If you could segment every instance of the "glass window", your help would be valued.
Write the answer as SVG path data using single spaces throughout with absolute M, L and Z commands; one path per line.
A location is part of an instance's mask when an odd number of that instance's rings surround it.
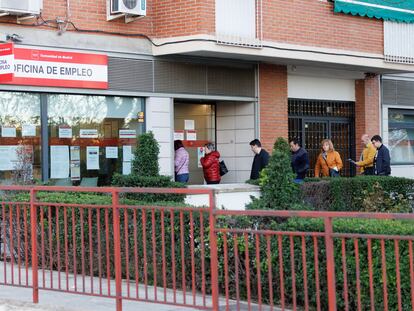
M 0 148 L 0 180 L 12 179 L 13 172 L 17 166 L 18 157 L 15 155 L 19 145 L 24 145 L 26 152 L 30 153 L 33 171 L 33 178 L 41 179 L 41 144 L 40 111 L 40 95 L 34 93 L 12 92 L 0 92 L 0 123 L 1 127 Z
M 108 185 L 114 172 L 122 173 L 129 165 L 127 156 L 122 153 L 131 146 L 132 150 L 136 143 L 136 135 L 143 133 L 144 128 L 140 114 L 144 111 L 143 98 L 100 96 L 70 95 L 48 95 L 48 117 L 49 135 L 50 157 L 49 173 L 51 178 L 71 178 L 74 182 L 86 177 L 99 177 L 99 185 Z M 70 162 L 70 171 L 59 170 L 60 164 Z
M 389 139 L 389 146 L 391 154 L 391 164 L 410 164 L 414 163 L 414 110 L 389 109 L 389 114 L 388 125 L 389 131 L 388 135 Z

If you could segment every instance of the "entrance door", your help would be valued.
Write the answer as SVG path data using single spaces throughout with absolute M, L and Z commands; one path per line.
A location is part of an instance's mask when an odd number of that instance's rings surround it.
M 310 169 L 307 176 L 314 176 L 314 168 L 317 157 L 321 151 L 321 141 L 326 138 L 331 139 L 334 145 L 336 151 L 340 153 L 344 166 L 341 173 L 342 176 L 351 176 L 355 175 L 355 167 L 345 160 L 349 158 L 355 159 L 355 148 L 354 117 L 355 113 L 354 106 L 354 102 L 333 101 L 319 100 L 295 99 L 289 99 L 289 139 L 296 138 L 300 140 L 302 144 L 308 152 L 310 160 Z
M 207 142 L 211 142 L 215 144 L 216 140 L 215 103 L 182 103 L 176 102 L 174 105 L 174 131 L 178 134 L 183 136 L 183 142 L 186 149 L 189 153 L 190 159 L 189 169 L 190 173 L 190 177 L 189 184 L 203 184 L 204 182 L 203 172 L 199 160 L 199 154 L 198 150 Z
M 350 166 L 352 165 L 346 160 L 352 157 L 350 148 L 351 144 L 350 137 L 351 139 L 351 126 L 348 122 L 334 121 L 329 120 L 325 121 L 317 121 L 304 119 L 303 122 L 304 133 L 303 144 L 309 155 L 310 165 L 310 176 L 314 176 L 314 168 L 317 158 L 321 151 L 321 142 L 323 139 L 330 138 L 334 145 L 335 150 L 340 154 L 344 166 L 341 172 L 341 175 L 346 176 L 353 176 L 355 168 Z

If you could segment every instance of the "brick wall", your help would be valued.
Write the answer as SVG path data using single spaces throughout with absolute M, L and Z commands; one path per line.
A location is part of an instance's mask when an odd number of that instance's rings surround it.
M 269 151 L 273 150 L 273 144 L 278 136 L 288 138 L 288 104 L 287 81 L 287 70 L 286 66 L 282 66 L 267 64 L 260 64 L 259 69 L 259 98 L 260 120 L 260 139 L 265 149 Z
M 342 14 L 333 14 L 333 3 L 316 0 L 263 0 L 263 28 L 265 40 L 284 43 L 377 53 L 383 54 L 383 24 L 380 20 Z M 147 16 L 131 23 L 127 24 L 122 19 L 106 22 L 106 0 L 70 0 L 70 20 L 80 29 L 96 29 L 105 31 L 127 33 L 142 33 L 152 37 L 169 37 L 199 34 L 215 34 L 215 0 L 148 0 Z M 44 8 L 42 16 L 45 20 L 54 20 L 58 17 L 64 18 L 66 14 L 66 0 L 44 0 Z M 7 17 L 1 17 L 0 22 L 14 20 Z M 29 24 L 34 21 L 27 21 L 24 23 Z
M 280 0 L 263 0 L 263 10 L 264 38 L 265 40 L 312 46 L 351 50 L 383 54 L 383 22 L 374 18 L 369 18 L 344 14 L 333 13 L 333 3 L 319 0 L 296 0 L 292 1 Z
M 380 134 L 380 116 L 379 103 L 380 85 L 378 76 L 377 76 L 355 81 L 356 100 L 355 105 L 355 128 L 356 150 L 357 160 L 363 148 L 360 140 L 361 136 L 366 133 L 371 137 L 376 134 Z

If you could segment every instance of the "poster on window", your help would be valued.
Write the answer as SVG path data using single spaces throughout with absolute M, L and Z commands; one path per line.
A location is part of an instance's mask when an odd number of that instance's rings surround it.
M 87 146 L 87 170 L 99 170 L 99 146 Z
M 72 128 L 68 126 L 60 126 L 59 129 L 59 138 L 72 138 Z
M 128 162 L 132 161 L 133 157 L 132 150 L 132 146 L 128 145 L 124 145 L 123 148 L 123 160 L 124 162 Z
M 196 141 L 197 139 L 197 132 L 194 130 L 189 130 L 186 132 L 187 140 L 190 141 Z
M 98 138 L 98 130 L 96 129 L 80 129 L 80 138 Z
M 2 137 L 6 137 L 15 138 L 16 136 L 16 129 L 15 127 L 7 126 L 2 126 L 1 133 Z
M 69 165 L 70 167 L 69 158 L 69 146 L 59 145 L 57 146 L 50 146 L 50 150 L 51 172 L 51 178 L 55 179 L 62 178 L 68 178 L 69 176 Z
M 70 157 L 71 161 L 80 161 L 80 146 L 71 146 L 70 149 Z
M 18 160 L 17 155 L 17 150 L 18 146 L 12 145 L 6 146 L 8 145 L 2 145 L 4 146 L 0 146 L 0 171 L 9 171 L 14 170 L 14 168 Z
M 204 147 L 198 147 L 197 150 L 197 164 L 199 168 L 203 168 L 202 167 L 200 160 L 201 158 L 205 156 L 205 154 Z
M 125 175 L 129 175 L 131 173 L 131 169 L 132 167 L 131 162 L 123 162 L 122 170 L 122 174 Z
M 176 130 L 175 132 L 174 130 L 174 140 L 184 140 L 184 131 L 180 130 Z
M 106 158 L 111 159 L 117 159 L 118 157 L 118 147 L 116 146 L 108 146 L 105 148 L 105 152 Z
M 23 124 L 22 127 L 22 137 L 32 137 L 36 136 L 36 125 L 32 124 Z
M 71 180 L 76 181 L 76 180 L 80 180 L 81 175 L 80 170 L 80 161 L 71 161 L 70 168 L 70 172 Z
M 136 130 L 124 129 L 120 129 L 119 132 L 119 138 L 134 139 L 135 139 L 137 134 L 136 135 Z

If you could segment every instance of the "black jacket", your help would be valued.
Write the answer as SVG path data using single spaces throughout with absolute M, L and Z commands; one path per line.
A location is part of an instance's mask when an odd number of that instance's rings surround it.
M 309 168 L 309 160 L 307 151 L 303 148 L 301 148 L 295 152 L 292 152 L 291 163 L 292 168 L 293 170 L 296 174 L 296 179 L 304 179 Z
M 375 175 L 380 175 L 387 176 L 391 174 L 390 159 L 390 154 L 388 148 L 386 147 L 382 144 L 377 150 L 377 153 L 374 159 L 374 169 Z
M 250 179 L 258 179 L 260 171 L 267 166 L 269 159 L 269 155 L 267 151 L 263 149 L 261 149 L 260 153 L 255 155 L 252 165 Z

